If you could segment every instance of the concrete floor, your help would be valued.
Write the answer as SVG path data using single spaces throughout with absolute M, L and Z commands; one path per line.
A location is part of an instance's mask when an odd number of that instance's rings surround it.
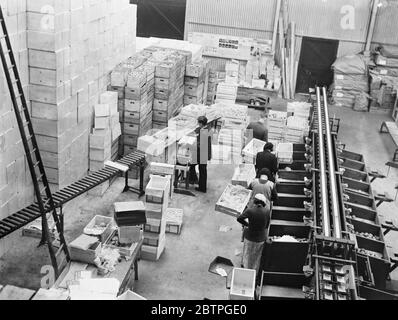
M 139 263 L 140 280 L 137 282 L 135 291 L 149 299 L 177 300 L 182 299 L 228 299 L 225 279 L 208 272 L 209 265 L 215 257 L 220 256 L 231 259 L 237 267 L 241 263 L 237 252 L 241 251 L 241 226 L 231 217 L 214 211 L 215 204 L 232 177 L 234 166 L 224 165 L 209 165 L 209 174 L 208 191 L 206 195 L 201 194 L 194 198 L 175 194 L 171 206 L 184 209 L 185 218 L 181 236 L 167 235 L 166 250 L 158 263 L 143 261 Z M 341 119 L 342 123 L 339 136 L 342 142 L 346 143 L 348 150 L 364 154 L 367 165 L 373 169 L 388 171 L 384 164 L 391 159 L 395 147 L 389 135 L 379 135 L 378 130 L 383 120 L 390 120 L 388 116 L 359 113 L 346 109 L 331 107 L 331 113 Z M 17 236 L 15 247 L 7 254 L 0 259 L 0 284 L 10 284 L 32 289 L 38 289 L 40 285 L 40 270 L 43 265 L 50 264 L 46 247 L 37 249 L 38 240 Z M 84 196 L 69 204 L 65 209 L 66 239 L 70 241 L 76 238 L 95 214 L 113 216 L 112 205 L 115 201 L 138 200 L 132 193 L 121 194 L 124 184 L 123 179 L 119 179 L 112 186 L 102 199 Z M 398 170 L 392 169 L 388 178 L 384 180 L 376 180 L 374 187 L 378 192 L 387 191 L 390 195 L 395 196 L 394 186 L 398 181 Z M 378 213 L 389 218 L 397 218 L 397 203 L 382 204 Z M 398 252 L 398 233 L 386 236 L 386 242 Z M 231 232 L 223 233 L 218 230 L 223 224 L 232 227 Z M 278 109 L 286 103 L 282 102 L 273 106 Z M 392 274 L 392 279 L 398 279 L 398 271 Z M 251 112 L 254 117 L 258 117 L 258 112 Z

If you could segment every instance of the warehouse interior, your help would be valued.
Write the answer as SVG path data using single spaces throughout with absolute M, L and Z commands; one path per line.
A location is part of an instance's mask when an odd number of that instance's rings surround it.
M 397 216 L 398 172 L 398 33 L 398 0 L 301 0 L 219 0 L 131 0 L 0 0 L 0 97 L 0 300 L 369 300 L 398 300 L 398 220 Z

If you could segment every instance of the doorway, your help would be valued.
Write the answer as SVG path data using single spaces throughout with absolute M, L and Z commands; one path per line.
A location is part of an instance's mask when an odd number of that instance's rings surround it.
M 333 82 L 333 72 L 331 68 L 332 64 L 336 61 L 339 44 L 339 40 L 333 40 L 317 38 L 303 37 L 302 41 L 301 52 L 299 63 L 297 79 L 297 93 L 308 93 L 309 88 L 314 88 L 316 85 L 321 86 L 330 86 Z

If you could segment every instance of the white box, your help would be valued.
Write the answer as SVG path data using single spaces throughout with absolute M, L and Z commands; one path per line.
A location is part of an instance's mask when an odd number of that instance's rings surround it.
M 256 280 L 256 271 L 248 269 L 234 268 L 232 272 L 232 277 L 230 293 L 230 300 L 254 300 L 255 296 Z

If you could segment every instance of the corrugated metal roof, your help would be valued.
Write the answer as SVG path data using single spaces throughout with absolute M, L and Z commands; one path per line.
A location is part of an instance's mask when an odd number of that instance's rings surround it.
M 289 12 L 289 19 L 296 22 L 296 26 L 297 34 L 305 36 L 344 40 L 363 41 L 366 39 L 366 34 L 370 9 L 370 0 L 289 0 L 288 4 Z M 349 6 L 354 9 L 353 24 L 354 29 L 344 29 L 342 25 L 342 20 L 345 15 L 344 6 Z
M 276 2 L 275 0 L 191 0 L 187 0 L 187 21 L 190 23 L 213 25 L 242 29 L 263 30 L 272 30 L 274 18 Z
M 398 47 L 398 1 L 389 1 L 387 4 L 380 7 L 378 12 L 373 39 L 372 41 L 386 44 L 397 45 Z
M 215 25 L 211 25 L 192 23 L 188 23 L 188 31 L 191 32 L 210 33 L 224 35 L 229 35 L 234 36 L 251 38 L 260 39 L 272 39 L 272 32 L 256 30 L 247 29 L 233 28 Z

